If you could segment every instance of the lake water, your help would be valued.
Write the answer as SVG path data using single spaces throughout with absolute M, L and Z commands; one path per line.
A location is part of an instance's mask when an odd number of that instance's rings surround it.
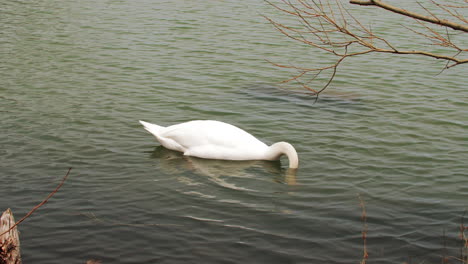
M 468 203 L 468 75 L 464 65 L 439 73 L 445 63 L 422 57 L 371 55 L 347 61 L 342 65 L 334 82 L 317 101 L 297 86 L 280 87 L 277 83 L 291 76 L 291 72 L 277 68 L 266 61 L 307 66 L 331 62 L 332 58 L 288 39 L 275 30 L 261 15 L 272 15 L 283 21 L 290 19 L 262 1 L 147 1 L 7 1 L 0 6 L 0 211 L 11 207 L 18 220 L 54 189 L 70 167 L 74 168 L 65 184 L 53 198 L 19 226 L 24 263 L 83 263 L 92 258 L 106 263 L 357 263 L 362 259 L 363 247 L 360 196 L 365 203 L 367 214 L 369 263 L 438 263 L 446 256 L 460 257 L 461 242 L 459 228 Z M 287 162 L 232 162 L 195 159 L 162 148 L 138 123 L 139 119 L 162 125 L 169 125 L 195 119 L 216 119 L 237 125 L 269 144 L 278 141 L 288 141 L 296 147 L 300 158 L 300 168 L 296 175 L 286 173 Z M 349 10 L 402 45 L 411 46 L 418 37 L 408 36 L 399 23 L 416 23 L 373 8 L 352 6 Z M 466 43 L 466 34 L 453 37 Z

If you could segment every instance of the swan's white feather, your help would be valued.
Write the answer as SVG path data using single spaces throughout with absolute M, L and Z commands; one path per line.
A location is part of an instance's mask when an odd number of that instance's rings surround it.
M 250 134 L 239 128 L 229 124 L 218 121 L 210 120 L 196 120 L 167 127 L 159 126 L 142 121 L 140 121 L 148 131 L 154 135 L 161 144 L 167 148 L 183 152 L 186 155 L 215 159 L 225 159 L 240 160 L 251 159 L 259 152 L 258 149 L 265 152 L 268 146 Z M 249 155 L 244 155 L 249 152 Z
M 264 143 L 245 131 L 235 126 L 223 122 L 211 120 L 196 120 L 165 127 L 160 126 L 146 122 L 140 121 L 146 130 L 155 136 L 158 141 L 166 148 L 182 152 L 186 155 L 210 159 L 241 160 L 250 160 L 273 159 L 279 158 L 280 155 L 286 153 L 280 152 L 272 153 L 271 148 Z M 294 149 L 294 155 L 297 155 Z

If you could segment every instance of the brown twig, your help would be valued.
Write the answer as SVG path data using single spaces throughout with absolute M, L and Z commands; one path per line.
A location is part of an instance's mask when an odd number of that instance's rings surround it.
M 362 235 L 363 243 L 363 257 L 361 261 L 361 264 L 366 264 L 367 260 L 369 256 L 367 248 L 367 236 L 368 230 L 367 219 L 367 215 L 366 211 L 365 204 L 360 194 L 358 194 L 358 198 L 360 202 L 359 205 L 362 211 L 361 215 L 361 219 L 363 223 Z
M 413 12 L 385 3 L 379 0 L 350 0 L 350 3 L 359 5 L 368 6 L 376 6 L 399 14 L 417 19 L 423 21 L 443 26 L 449 27 L 455 30 L 460 30 L 468 33 L 468 26 L 457 23 L 447 20 L 432 16 L 426 16 Z
M 46 203 L 47 203 L 50 198 L 61 188 L 68 176 L 72 168 L 69 168 L 68 171 L 59 184 L 54 191 L 53 191 L 40 203 L 33 208 L 22 218 L 13 225 L 7 230 L 3 233 L 0 234 L 0 236 L 4 235 L 17 226 L 26 219 L 34 213 L 35 211 Z

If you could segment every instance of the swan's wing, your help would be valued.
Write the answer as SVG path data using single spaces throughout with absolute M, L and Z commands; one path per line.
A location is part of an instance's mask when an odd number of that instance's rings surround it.
M 198 157 L 208 159 L 236 160 L 254 160 L 263 159 L 267 147 L 255 148 L 246 145 L 242 147 L 228 147 L 209 145 L 199 145 L 201 146 L 192 147 L 184 151 L 184 155 Z
M 169 142 L 176 142 L 183 150 L 178 150 L 187 153 L 196 153 L 197 155 L 191 154 L 191 156 L 205 157 L 201 153 L 210 153 L 210 158 L 214 158 L 217 156 L 231 156 L 233 151 L 244 152 L 259 150 L 263 151 L 268 146 L 250 134 L 241 129 L 229 124 L 217 121 L 204 120 L 202 121 L 192 121 L 168 127 L 162 130 L 158 137 Z M 161 142 L 166 148 L 166 145 Z

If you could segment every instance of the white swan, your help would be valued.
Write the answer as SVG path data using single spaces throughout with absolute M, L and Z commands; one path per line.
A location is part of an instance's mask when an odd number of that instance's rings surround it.
M 165 127 L 160 126 L 139 120 L 146 130 L 155 136 L 158 141 L 165 147 L 169 149 L 179 151 L 184 153 L 184 155 L 210 159 L 235 160 L 278 160 L 282 155 L 286 155 L 289 160 L 289 168 L 294 169 L 298 168 L 299 161 L 297 153 L 293 146 L 286 142 L 279 142 L 269 146 L 259 140 L 245 131 L 232 125 L 223 122 L 210 120 L 196 120 Z

